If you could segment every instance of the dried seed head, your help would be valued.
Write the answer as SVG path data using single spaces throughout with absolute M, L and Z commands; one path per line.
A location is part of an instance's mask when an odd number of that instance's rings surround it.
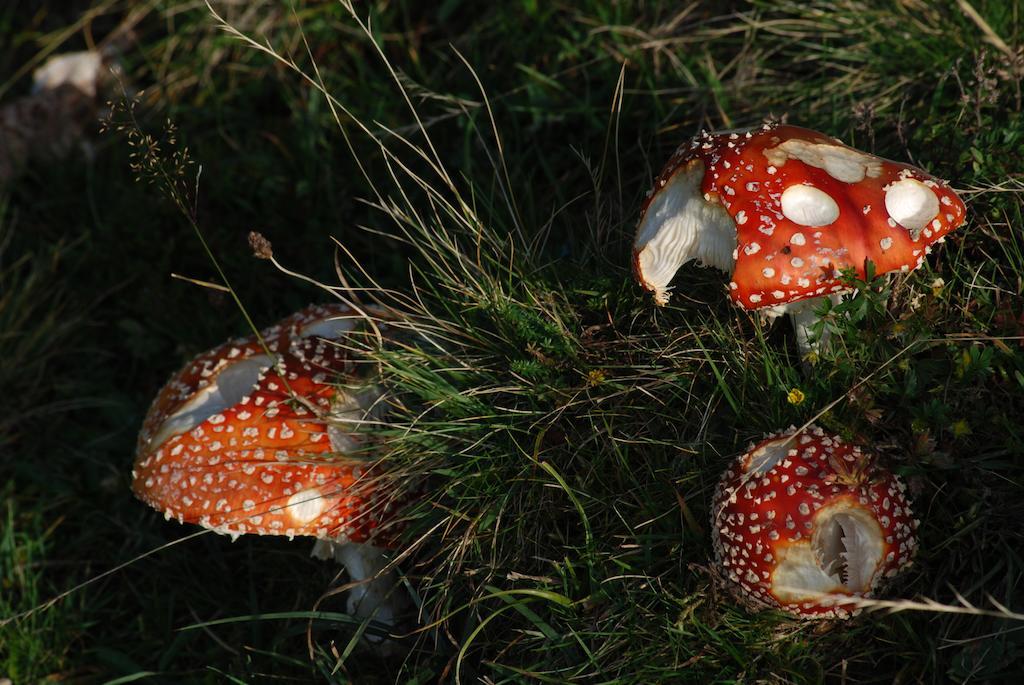
M 262 234 L 256 231 L 250 231 L 248 238 L 250 247 L 253 251 L 255 257 L 261 259 L 273 259 L 273 254 L 272 246 L 269 240 L 265 238 Z

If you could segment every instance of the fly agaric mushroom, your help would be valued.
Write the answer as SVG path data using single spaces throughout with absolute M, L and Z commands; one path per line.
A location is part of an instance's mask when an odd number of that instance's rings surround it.
M 634 269 L 641 286 L 653 292 L 656 304 L 668 303 L 672 276 L 690 260 L 730 273 L 729 292 L 734 303 L 748 310 L 762 310 L 770 316 L 791 313 L 802 351 L 808 349 L 807 336 L 822 297 L 836 297 L 847 288 L 840 279 L 840 271 L 852 267 L 863 279 L 867 260 L 875 264 L 877 273 L 912 270 L 921 265 L 931 246 L 964 222 L 966 207 L 949 185 L 917 168 L 858 151 L 831 137 L 796 126 L 769 124 L 747 133 L 702 134 L 678 148 L 662 171 L 644 205 L 634 245 Z
M 182 523 L 194 523 L 235 538 L 241 534 L 312 536 L 322 543 L 313 551 L 321 558 L 332 555 L 347 566 L 353 581 L 374 579 L 353 588 L 348 597 L 349 612 L 391 623 L 398 606 L 381 601 L 394 585 L 394 574 L 380 575 L 382 550 L 366 543 L 380 535 L 390 504 L 370 481 L 365 460 L 331 458 L 337 453 L 350 458 L 363 439 L 350 426 L 373 414 L 381 394 L 374 384 L 365 382 L 361 390 L 348 390 L 337 385 L 339 376 L 352 378 L 354 363 L 334 340 L 357 327 L 358 315 L 346 306 L 309 306 L 260 333 L 264 344 L 255 336 L 232 340 L 197 357 L 165 385 L 150 409 L 140 433 L 132 487 L 140 499 Z
M 722 476 L 713 501 L 712 536 L 717 564 L 732 583 L 732 588 L 741 601 L 754 609 L 779 608 L 802 618 L 846 618 L 857 610 L 843 596 L 869 597 L 884 580 L 891 578 L 910 565 L 917 544 L 915 534 L 919 522 L 913 518 L 901 479 L 877 465 L 875 455 L 812 426 L 803 431 L 790 430 L 771 436 L 738 458 Z

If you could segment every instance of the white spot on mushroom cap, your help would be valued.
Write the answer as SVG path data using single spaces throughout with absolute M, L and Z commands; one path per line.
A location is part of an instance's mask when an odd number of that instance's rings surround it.
M 790 436 L 785 436 L 779 439 L 765 442 L 749 454 L 749 459 L 744 467 L 744 472 L 752 476 L 762 476 L 772 469 L 787 456 L 792 440 Z
M 804 185 L 792 185 L 783 192 L 780 201 L 782 212 L 786 218 L 797 224 L 805 226 L 826 226 L 838 219 L 840 212 L 838 205 L 833 198 L 823 191 L 812 186 Z
M 237 404 L 255 387 L 262 373 L 274 364 L 273 359 L 266 355 L 256 355 L 237 361 L 231 362 L 224 366 L 210 384 L 206 385 L 173 414 L 166 419 L 149 441 L 150 446 L 158 446 L 173 436 L 188 432 L 208 419 Z
M 885 192 L 885 207 L 891 218 L 900 225 L 909 230 L 914 237 L 937 216 L 940 210 L 939 201 L 934 192 L 922 182 L 911 178 L 905 178 L 889 185 Z
M 299 337 L 304 338 L 315 337 L 313 336 L 331 339 L 336 339 L 342 337 L 342 335 L 355 329 L 358 321 L 355 317 L 337 317 L 335 318 L 320 319 L 302 327 L 299 332 Z
M 319 516 L 326 506 L 326 500 L 317 488 L 311 488 L 294 493 L 287 501 L 286 510 L 294 522 L 300 525 L 307 524 Z
M 863 181 L 865 177 L 876 178 L 880 176 L 882 168 L 882 161 L 872 156 L 847 147 L 828 143 L 814 143 L 804 140 L 792 139 L 783 142 L 778 146 L 765 150 L 764 154 L 769 162 L 777 166 L 783 166 L 789 158 L 796 159 L 811 166 L 825 170 L 833 178 L 844 183 L 857 183 Z

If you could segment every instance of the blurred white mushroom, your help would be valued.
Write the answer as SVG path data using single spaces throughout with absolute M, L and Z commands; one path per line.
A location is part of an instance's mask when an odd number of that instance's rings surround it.
M 33 73 L 32 93 L 0 107 L 0 184 L 9 181 L 32 159 L 60 159 L 68 155 L 76 145 L 81 145 L 85 154 L 91 155 L 87 137 L 98 120 L 102 94 L 114 80 L 111 71 L 114 61 L 98 51 L 85 51 L 58 55 L 49 59 Z

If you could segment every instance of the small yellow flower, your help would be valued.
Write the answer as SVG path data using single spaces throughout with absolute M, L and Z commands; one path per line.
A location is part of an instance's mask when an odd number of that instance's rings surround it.
M 951 426 L 951 431 L 954 437 L 958 439 L 970 435 L 972 431 L 968 422 L 963 419 L 961 419 L 954 422 Z
M 806 397 L 804 392 L 798 388 L 792 388 L 787 395 L 787 399 L 790 404 L 797 406 L 801 404 L 805 401 Z
M 587 375 L 587 382 L 590 387 L 594 387 L 600 385 L 605 382 L 606 376 L 603 370 L 599 369 L 591 369 Z

